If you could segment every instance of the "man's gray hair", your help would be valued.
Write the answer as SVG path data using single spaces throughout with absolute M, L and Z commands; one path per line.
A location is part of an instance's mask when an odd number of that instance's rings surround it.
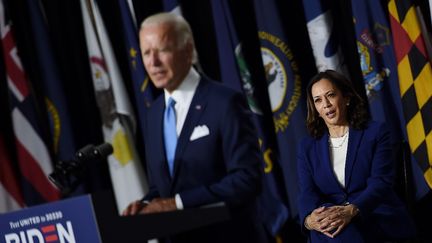
M 170 25 L 174 29 L 177 40 L 178 47 L 182 48 L 189 42 L 193 45 L 193 57 L 192 62 L 195 63 L 197 62 L 197 53 L 196 53 L 192 30 L 188 22 L 180 15 L 174 13 L 168 12 L 162 12 L 164 13 L 159 13 L 152 15 L 148 17 L 141 23 L 140 30 L 147 26 L 152 25 L 166 24 Z

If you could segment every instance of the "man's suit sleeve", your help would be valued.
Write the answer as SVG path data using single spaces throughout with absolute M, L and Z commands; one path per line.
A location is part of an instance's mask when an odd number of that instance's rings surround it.
M 144 201 L 150 201 L 155 198 L 159 198 L 160 194 L 154 184 L 154 179 L 151 177 L 155 174 L 151 172 L 151 167 L 147 165 L 148 161 L 150 161 L 150 150 L 148 147 L 151 140 L 151 139 L 148 135 L 148 130 L 149 118 L 148 116 L 149 112 L 146 112 L 144 121 L 142 125 L 145 132 L 144 143 L 144 152 L 147 163 L 146 170 L 147 168 L 147 180 L 149 188 L 148 192 L 147 192 L 141 200 Z
M 241 94 L 237 94 L 230 96 L 227 102 L 221 102 L 224 106 L 221 113 L 219 131 L 221 139 L 223 154 L 223 161 L 219 163 L 225 163 L 227 174 L 220 180 L 212 184 L 202 186 L 181 192 L 180 196 L 185 207 L 194 207 L 206 204 L 223 201 L 229 204 L 239 205 L 249 201 L 259 193 L 261 182 L 262 166 L 260 150 L 259 151 L 258 140 L 254 126 L 252 122 L 252 114 L 248 107 L 244 98 Z
M 155 198 L 159 198 L 160 196 L 160 195 L 156 187 L 153 183 L 153 179 L 151 178 L 153 173 L 151 173 L 150 168 L 148 165 L 147 169 L 149 173 L 147 174 L 148 176 L 149 191 L 148 192 L 144 197 L 142 200 L 143 201 L 150 201 Z

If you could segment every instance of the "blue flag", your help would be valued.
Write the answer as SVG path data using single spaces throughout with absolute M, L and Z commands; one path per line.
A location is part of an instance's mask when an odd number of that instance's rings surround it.
M 287 35 L 282 27 L 278 13 L 277 6 L 273 0 L 254 0 L 258 31 L 261 47 L 262 60 L 266 76 L 268 89 L 278 143 L 280 163 L 284 172 L 285 186 L 288 194 L 290 215 L 294 219 L 298 218 L 297 201 L 298 190 L 297 169 L 297 145 L 306 134 L 305 119 L 305 106 L 302 89 L 302 80 L 299 73 L 298 65 L 292 52 L 289 46 Z
M 212 5 L 215 29 L 218 49 L 221 78 L 224 83 L 232 88 L 244 93 L 251 109 L 254 113 L 254 123 L 256 126 L 261 144 L 261 149 L 264 156 L 264 170 L 265 174 L 263 182 L 263 191 L 259 198 L 260 208 L 260 216 L 266 228 L 272 235 L 276 235 L 288 218 L 288 210 L 283 201 L 283 196 L 281 195 L 282 189 L 279 188 L 283 183 L 281 178 L 276 178 L 277 162 L 272 154 L 275 152 L 273 147 L 270 143 L 268 134 L 272 131 L 264 127 L 264 119 L 262 111 L 258 104 L 253 82 L 246 63 L 241 52 L 241 46 L 234 26 L 228 1 L 224 0 L 211 0 Z
M 341 53 L 336 31 L 331 11 L 329 6 L 330 2 L 326 0 L 302 0 L 306 18 L 309 37 L 315 59 L 316 66 L 319 72 L 328 69 L 332 69 L 346 73 L 343 61 L 343 56 Z
M 374 120 L 385 122 L 390 125 L 393 132 L 393 142 L 399 141 L 403 138 L 401 124 L 402 114 L 400 109 L 401 105 L 399 91 L 393 89 L 392 83 L 398 83 L 397 71 L 391 38 L 389 26 L 381 5 L 379 2 L 366 0 L 360 3 L 359 1 L 352 1 L 353 13 L 357 43 L 357 47 L 360 59 L 360 63 L 364 81 L 364 85 L 370 106 L 371 115 Z
M 145 71 L 141 55 L 141 52 L 138 43 L 137 30 L 132 19 L 131 13 L 127 4 L 126 0 L 118 0 L 121 15 L 122 19 L 122 25 L 124 33 L 124 38 L 125 44 L 127 48 L 128 64 L 132 76 L 133 88 L 135 95 L 135 100 L 138 112 L 139 120 L 142 129 L 145 125 L 145 115 L 147 109 L 153 101 L 155 97 L 155 88 L 153 84 L 148 77 Z M 145 130 L 141 129 L 143 141 L 145 137 L 144 131 Z
M 30 15 L 32 31 L 34 38 L 36 49 L 38 62 L 41 75 L 43 90 L 50 123 L 50 129 L 54 148 L 54 153 L 57 159 L 62 160 L 68 160 L 72 159 L 76 150 L 70 119 L 63 86 L 52 50 L 46 25 L 42 16 L 39 1 L 27 0 Z
M 389 24 L 383 8 L 380 2 L 372 0 L 359 1 L 351 0 L 356 33 L 357 45 L 366 93 L 368 98 L 371 115 L 374 120 L 386 122 L 392 132 L 392 141 L 395 143 L 402 141 L 406 136 L 405 120 L 403 116 L 402 107 L 400 95 L 396 60 L 394 52 Z M 414 173 L 420 173 L 420 176 L 414 175 L 417 198 L 425 195 L 429 190 L 416 163 L 412 163 Z
M 163 6 L 164 10 L 168 12 L 172 12 L 177 13 L 177 14 L 182 15 L 182 11 L 180 5 L 177 0 L 163 0 Z

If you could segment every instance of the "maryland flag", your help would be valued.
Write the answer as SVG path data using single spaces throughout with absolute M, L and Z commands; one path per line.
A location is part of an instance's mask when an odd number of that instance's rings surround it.
M 421 167 L 425 178 L 430 187 L 432 188 L 432 105 L 432 71 L 426 51 L 425 45 L 420 26 L 414 6 L 409 0 L 391 0 L 388 5 L 396 58 L 398 65 L 399 86 L 403 107 L 403 111 L 405 119 L 408 139 L 412 154 Z

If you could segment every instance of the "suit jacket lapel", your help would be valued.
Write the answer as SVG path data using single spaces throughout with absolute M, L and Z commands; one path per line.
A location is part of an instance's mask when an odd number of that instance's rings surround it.
M 325 171 L 324 175 L 329 177 L 328 181 L 334 184 L 330 187 L 338 187 L 342 188 L 337 179 L 333 169 L 332 164 L 330 160 L 329 143 L 328 144 L 329 138 L 329 137 L 328 133 L 325 133 L 317 142 L 317 154 L 321 164 L 326 171 Z
M 363 136 L 363 130 L 358 130 L 350 128 L 350 132 L 349 136 L 347 154 L 345 170 L 345 187 L 348 188 L 349 186 L 350 181 L 352 173 L 353 166 L 355 162 L 355 158 L 357 157 L 358 150 L 361 140 Z
M 145 142 L 155 143 L 155 151 L 151 151 L 151 153 L 156 153 L 155 155 L 158 161 L 162 161 L 164 162 L 156 166 L 161 166 L 161 173 L 162 171 L 161 179 L 164 180 L 169 186 L 171 178 L 166 157 L 163 132 L 163 124 L 165 104 L 164 99 L 164 95 L 160 95 L 162 96 L 154 102 L 151 109 L 149 109 L 148 117 L 149 117 L 148 121 L 154 122 L 148 127 L 155 129 L 148 132 L 154 136 L 149 137 L 149 141 Z
M 205 79 L 201 78 L 200 82 L 197 88 L 188 111 L 188 113 L 178 140 L 175 154 L 174 173 L 173 177 L 175 180 L 179 164 L 182 161 L 178 158 L 181 158 L 186 146 L 188 143 L 192 132 L 199 120 L 204 111 L 206 105 L 207 99 L 206 101 L 206 96 L 208 89 L 208 84 Z

